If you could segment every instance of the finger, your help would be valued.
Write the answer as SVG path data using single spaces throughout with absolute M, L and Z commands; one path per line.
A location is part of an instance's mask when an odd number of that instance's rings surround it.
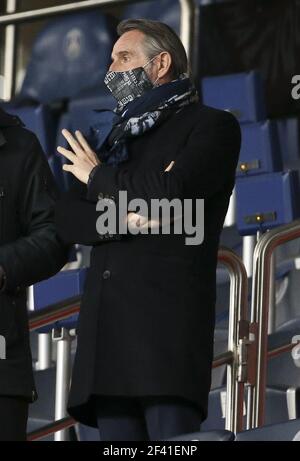
M 73 165 L 68 164 L 64 164 L 62 168 L 64 171 L 72 173 L 78 180 L 86 184 L 88 180 L 88 178 L 80 169 Z
M 66 164 L 65 163 L 62 167 L 63 170 L 69 172 L 73 173 L 74 175 L 73 170 L 73 165 Z
M 76 130 L 75 133 L 77 139 L 84 151 L 87 155 L 89 159 L 97 164 L 101 163 L 100 162 L 95 152 L 93 151 L 81 132 L 78 130 Z
M 93 153 L 93 152 L 90 146 L 83 135 L 79 130 L 76 130 L 75 133 L 77 139 L 79 143 L 84 150 L 85 151 L 89 153 Z
M 63 129 L 62 132 L 63 135 L 75 153 L 76 155 L 81 156 L 84 154 L 83 150 L 80 145 L 77 141 L 69 131 L 65 129 Z
M 57 151 L 69 160 L 74 163 L 76 160 L 76 155 L 72 152 L 60 146 L 58 146 L 57 149 Z
M 168 166 L 164 171 L 167 172 L 165 171 L 170 171 L 173 166 L 175 162 L 173 161 L 171 161 L 171 162 Z

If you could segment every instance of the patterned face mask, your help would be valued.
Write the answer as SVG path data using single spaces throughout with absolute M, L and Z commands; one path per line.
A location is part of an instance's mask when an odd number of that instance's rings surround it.
M 114 97 L 118 102 L 118 107 L 121 108 L 125 106 L 129 102 L 141 95 L 145 92 L 153 88 L 158 78 L 152 83 L 150 79 L 144 69 L 156 56 L 155 56 L 147 62 L 144 66 L 135 68 L 127 71 L 116 72 L 114 71 L 108 71 L 105 77 L 104 82 L 107 87 L 111 92 Z

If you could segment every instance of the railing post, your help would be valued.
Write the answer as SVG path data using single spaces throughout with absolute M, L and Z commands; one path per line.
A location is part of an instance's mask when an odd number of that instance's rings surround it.
M 271 267 L 273 263 L 272 258 L 275 248 L 282 244 L 300 237 L 300 221 L 299 219 L 291 223 L 269 231 L 261 236 L 256 245 L 254 253 L 251 310 L 251 322 L 257 325 L 257 356 L 256 371 L 254 381 L 249 390 L 247 406 L 248 408 L 248 428 L 255 428 L 263 425 L 265 416 L 265 402 L 266 380 L 268 352 L 267 348 L 269 312 L 272 294 L 274 289 L 274 272 Z
M 227 267 L 230 277 L 230 295 L 229 318 L 228 345 L 228 350 L 232 352 L 233 358 L 232 362 L 227 363 L 227 380 L 226 403 L 226 413 L 225 428 L 233 432 L 241 431 L 243 427 L 244 391 L 244 383 L 246 379 L 244 372 L 245 363 L 240 359 L 244 357 L 245 349 L 243 345 L 248 339 L 247 308 L 248 284 L 246 269 L 241 259 L 231 250 L 221 247 L 218 254 L 218 261 Z
M 44 370 L 50 368 L 52 365 L 52 340 L 51 333 L 39 333 L 38 336 L 38 358 L 37 360 L 35 369 L 38 370 Z
M 55 405 L 55 420 L 59 420 L 67 416 L 67 405 L 69 390 L 71 371 L 71 344 L 72 338 L 66 328 L 62 328 L 58 331 L 54 329 L 52 330 L 53 341 L 57 341 L 57 359 L 56 382 Z M 55 433 L 55 441 L 68 441 L 68 434 L 67 430 L 62 430 Z
M 188 59 L 190 63 L 191 69 L 193 66 L 193 45 L 195 22 L 195 8 L 194 0 L 179 0 L 180 2 L 181 13 L 180 22 L 180 37 L 187 54 Z
M 270 259 L 270 287 L 269 304 L 268 313 L 269 311 L 268 326 L 268 334 L 272 334 L 276 329 L 276 289 L 275 285 L 276 265 L 276 257 L 275 252 L 273 252 Z
M 15 81 L 16 49 L 16 27 L 13 23 L 5 27 L 5 37 L 4 60 L 4 80 L 3 95 L 3 99 L 7 101 L 10 100 L 13 94 L 15 85 Z M 15 13 L 17 6 L 17 0 L 6 0 L 6 13 Z

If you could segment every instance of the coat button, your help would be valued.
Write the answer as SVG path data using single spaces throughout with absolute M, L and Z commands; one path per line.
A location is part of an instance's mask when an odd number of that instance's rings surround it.
M 110 278 L 111 274 L 109 270 L 105 270 L 102 275 L 104 280 L 105 279 L 106 279 Z

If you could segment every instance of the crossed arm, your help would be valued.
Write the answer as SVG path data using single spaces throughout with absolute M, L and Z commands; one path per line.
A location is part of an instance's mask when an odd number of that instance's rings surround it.
M 79 130 L 75 131 L 75 137 L 67 130 L 63 128 L 62 133 L 72 150 L 71 150 L 58 146 L 57 151 L 73 163 L 63 165 L 64 170 L 71 173 L 80 181 L 85 184 L 88 183 L 90 174 L 95 167 L 101 167 L 101 162 L 94 151 L 93 151 L 84 137 Z M 145 217 L 133 212 L 129 212 L 127 215 L 127 225 L 129 229 L 143 229 L 147 227 L 154 228 L 159 226 L 159 221 L 155 220 L 149 220 Z M 164 171 L 167 172 L 171 170 L 175 162 L 173 160 Z

